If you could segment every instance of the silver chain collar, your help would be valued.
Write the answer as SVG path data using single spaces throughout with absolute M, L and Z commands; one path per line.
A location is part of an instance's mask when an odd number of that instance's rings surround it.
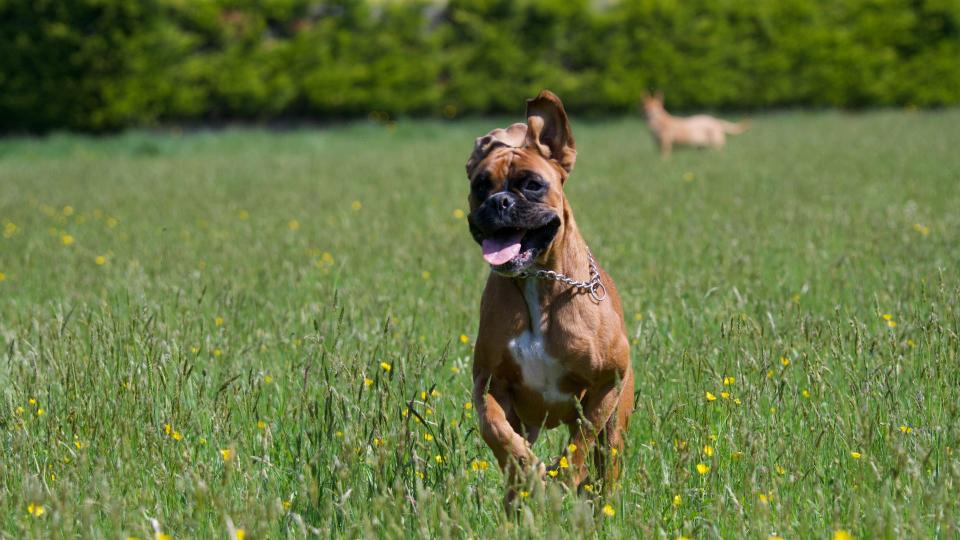
M 592 254 L 589 249 L 587 250 L 590 272 L 590 279 L 586 281 L 579 281 L 552 270 L 537 270 L 533 273 L 526 271 L 517 274 L 517 277 L 526 278 L 532 277 L 538 279 L 563 282 L 574 288 L 587 291 L 593 300 L 599 303 L 605 299 L 607 295 L 607 291 L 600 279 L 600 274 Z

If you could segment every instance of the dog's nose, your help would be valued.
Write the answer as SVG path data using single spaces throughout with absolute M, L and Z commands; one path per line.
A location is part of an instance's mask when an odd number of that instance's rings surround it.
M 515 204 L 515 200 L 511 193 L 502 192 L 492 195 L 487 202 L 494 208 L 498 210 L 502 213 L 507 211 Z

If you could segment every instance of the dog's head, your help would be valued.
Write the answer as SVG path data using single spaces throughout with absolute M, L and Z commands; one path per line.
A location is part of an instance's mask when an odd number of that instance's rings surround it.
M 645 93 L 642 99 L 642 103 L 645 113 L 648 117 L 664 110 L 664 97 L 662 91 L 658 91 L 653 94 Z
M 573 168 L 576 158 L 575 141 L 560 98 L 546 90 L 527 102 L 527 123 L 514 124 L 505 129 L 497 129 L 476 140 L 474 150 L 466 165 L 470 186 L 468 223 L 474 239 L 481 245 L 484 258 L 495 272 L 509 276 L 518 274 L 538 261 L 543 262 L 554 246 L 554 240 L 565 224 L 563 185 Z

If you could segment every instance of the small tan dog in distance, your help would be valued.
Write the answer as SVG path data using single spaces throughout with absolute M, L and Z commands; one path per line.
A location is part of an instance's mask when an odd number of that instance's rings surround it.
M 526 123 L 517 123 L 478 138 L 466 167 L 470 185 L 468 226 L 491 271 L 481 300 L 480 324 L 474 351 L 473 374 L 473 403 L 479 417 L 480 433 L 496 457 L 509 482 L 505 501 L 508 511 L 517 492 L 541 486 L 549 474 L 576 489 L 588 479 L 588 461 L 593 461 L 604 481 L 598 488 L 609 488 L 618 475 L 627 422 L 633 407 L 633 376 L 628 339 L 619 298 L 613 280 L 595 260 L 579 230 L 564 189 L 577 157 L 572 131 L 560 99 L 547 90 L 527 102 Z M 540 431 L 564 425 L 570 430 L 569 445 L 549 469 L 532 452 Z
M 725 144 L 727 134 L 735 135 L 745 132 L 749 126 L 749 122 L 733 123 L 706 115 L 698 115 L 684 118 L 670 115 L 663 106 L 663 92 L 658 92 L 654 95 L 647 94 L 643 98 L 643 105 L 648 125 L 660 149 L 661 155 L 665 158 L 669 156 L 674 144 L 702 147 L 722 148 Z

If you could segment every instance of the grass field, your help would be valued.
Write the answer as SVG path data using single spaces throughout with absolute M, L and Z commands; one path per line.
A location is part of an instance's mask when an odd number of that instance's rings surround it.
M 0 140 L 0 537 L 214 538 L 242 528 L 247 538 L 312 536 L 457 538 L 591 536 L 606 537 L 827 538 L 840 528 L 859 538 L 954 538 L 960 536 L 960 272 L 960 110 L 936 112 L 788 113 L 756 117 L 752 132 L 732 140 L 724 153 L 681 151 L 661 163 L 641 122 L 573 122 L 580 158 L 566 189 L 587 242 L 620 286 L 633 347 L 637 408 L 630 427 L 622 487 L 604 500 L 567 493 L 554 481 L 512 520 L 501 511 L 502 481 L 469 408 L 470 360 L 486 269 L 463 217 L 468 189 L 463 166 L 475 137 L 506 121 L 403 122 L 391 127 L 369 124 L 277 133 L 254 130 L 188 133 L 134 133 L 97 140 L 71 136 Z M 550 461 L 563 450 L 565 432 L 557 431 L 537 443 L 538 455 Z

